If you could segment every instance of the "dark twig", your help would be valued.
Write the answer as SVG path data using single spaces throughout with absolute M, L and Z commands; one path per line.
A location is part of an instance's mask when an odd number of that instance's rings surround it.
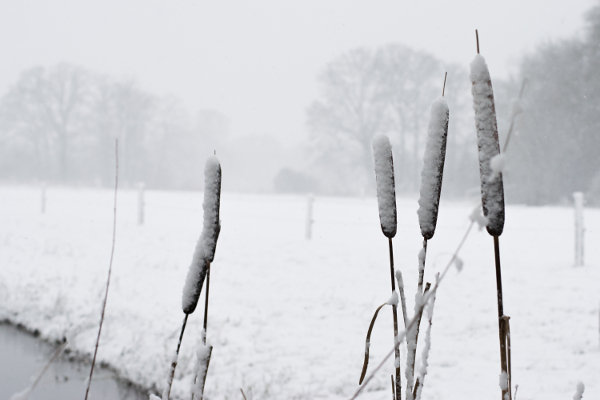
M 507 384 L 508 382 L 507 350 L 506 345 L 506 320 L 503 311 L 503 298 L 502 287 L 501 268 L 500 259 L 499 240 L 498 236 L 493 236 L 494 244 L 495 263 L 496 271 L 497 291 L 498 311 L 499 333 L 501 364 L 501 372 L 507 374 Z M 504 400 L 507 393 L 511 395 L 511 390 L 509 385 L 506 389 L 502 390 L 502 399 Z
M 240 387 L 240 390 L 244 399 L 245 400 L 247 400 L 246 396 L 245 396 L 244 392 Z
M 447 76 L 447 72 L 445 72 L 445 75 L 443 88 L 442 97 L 444 97 L 445 91 L 446 82 Z
M 113 215 L 113 225 L 112 244 L 108 275 L 105 294 L 101 314 L 98 333 L 89 377 L 85 396 L 85 400 L 87 400 L 92 379 L 101 333 L 107 301 L 113 261 L 115 245 L 116 229 L 117 207 L 118 171 L 118 139 L 116 139 L 115 150 L 115 164 L 116 162 L 115 177 L 114 202 Z
M 186 313 L 183 322 L 179 338 L 175 357 L 172 361 L 168 381 L 167 396 L 167 400 L 169 399 L 171 389 L 176 367 L 178 362 L 178 357 L 183 336 L 186 327 L 187 321 L 189 314 Z
M 477 53 L 480 54 L 479 43 L 478 35 L 478 31 L 476 28 L 475 33 L 476 31 L 476 37 L 477 49 Z

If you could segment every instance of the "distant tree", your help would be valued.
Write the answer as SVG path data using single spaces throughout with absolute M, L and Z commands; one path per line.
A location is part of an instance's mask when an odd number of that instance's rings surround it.
M 582 39 L 574 39 L 545 43 L 525 57 L 521 65 L 519 75 L 529 80 L 523 106 L 525 110 L 516 135 L 507 154 L 509 158 L 509 180 L 515 187 L 511 200 L 531 204 L 554 203 L 569 199 L 573 191 L 586 191 L 592 186 L 594 177 L 600 173 L 600 159 L 597 152 L 600 147 L 600 77 L 597 72 L 600 67 L 600 7 L 596 6 L 587 15 L 587 35 Z M 515 98 L 520 79 L 512 83 Z
M 361 49 L 354 50 L 333 60 L 319 77 L 322 98 L 308 108 L 307 118 L 313 148 L 315 173 L 330 192 L 346 194 L 364 193 L 373 189 L 373 178 L 371 140 L 377 133 L 389 134 L 395 153 L 396 184 L 398 192 L 417 192 L 419 185 L 423 154 L 431 103 L 441 95 L 445 70 L 449 72 L 446 96 L 451 108 L 449 146 L 461 153 L 461 157 L 449 156 L 448 160 L 454 173 L 465 174 L 456 167 L 469 159 L 476 157 L 476 147 L 464 153 L 463 148 L 467 143 L 475 145 L 474 136 L 471 140 L 468 135 L 474 135 L 472 115 L 466 126 L 465 111 L 471 107 L 466 100 L 470 88 L 466 70 L 455 65 L 445 66 L 431 55 L 395 43 L 375 50 Z M 462 177 L 453 179 L 462 191 L 473 180 Z
M 68 64 L 60 64 L 50 69 L 38 67 L 23 72 L 16 84 L 11 87 L 0 103 L 0 116 L 5 135 L 19 140 L 26 149 L 22 149 L 31 154 L 37 165 L 36 169 L 40 175 L 62 181 L 69 180 L 70 152 L 74 143 L 84 131 L 85 115 L 88 111 L 89 101 L 90 75 L 82 69 Z M 46 176 L 50 171 L 55 171 L 54 176 Z
M 384 72 L 382 52 L 362 48 L 354 50 L 333 60 L 318 77 L 322 95 L 322 99 L 314 102 L 308 109 L 308 120 L 314 151 L 314 163 L 319 167 L 324 167 L 332 174 L 330 182 L 335 182 L 334 191 L 343 193 L 359 182 L 358 187 L 364 189 L 371 186 L 372 165 L 371 141 L 375 134 L 387 131 L 390 125 L 388 100 L 384 82 Z

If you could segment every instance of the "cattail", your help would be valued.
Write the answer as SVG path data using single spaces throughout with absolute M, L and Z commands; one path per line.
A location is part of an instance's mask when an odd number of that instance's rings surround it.
M 386 237 L 391 238 L 395 236 L 397 228 L 397 216 L 395 190 L 394 174 L 392 148 L 388 137 L 380 134 L 373 139 L 374 165 L 377 187 L 377 194 L 381 227 L 383 232 Z
M 446 101 L 442 96 L 436 100 L 432 104 L 428 129 L 428 134 L 424 158 L 424 163 L 421 175 L 421 183 L 418 214 L 421 233 L 424 239 L 431 239 L 434 234 L 437 221 L 446 149 L 446 145 L 449 120 L 449 109 Z
M 201 292 L 204 281 L 206 278 L 206 299 L 204 321 L 204 331 L 203 342 L 205 338 L 207 320 L 210 265 L 214 258 L 218 236 L 221 228 L 219 215 L 220 211 L 221 171 L 220 164 L 216 156 L 212 156 L 207 159 L 205 166 L 205 183 L 203 207 L 204 212 L 203 223 L 203 230 L 197 243 L 191 264 L 187 274 L 182 295 L 182 308 L 185 315 L 175 355 L 171 365 L 166 396 L 168 400 L 174 375 L 178 360 L 178 356 L 188 316 L 195 311 Z
M 484 216 L 488 218 L 487 232 L 493 236 L 500 236 L 503 231 L 505 216 L 503 181 L 501 174 L 495 174 L 490 163 L 492 159 L 500 153 L 494 98 L 491 80 L 488 68 L 484 58 L 478 53 L 470 65 L 470 78 L 472 83 L 473 106 L 475 113 L 475 118 L 478 141 L 480 176 L 481 183 L 482 205 Z
M 486 228 L 489 234 L 493 236 L 496 273 L 499 333 L 501 370 L 500 379 L 500 384 L 503 400 L 511 397 L 510 357 L 510 345 L 507 345 L 507 318 L 504 314 L 499 241 L 499 237 L 503 231 L 505 215 L 503 184 L 501 170 L 502 159 L 499 160 L 500 150 L 494 101 L 491 79 L 485 60 L 479 53 L 479 46 L 478 35 L 476 31 L 478 53 L 470 64 L 471 69 L 470 76 L 472 83 L 473 104 L 478 140 L 480 175 L 483 212 L 488 221 Z
M 185 314 L 192 314 L 196 308 L 209 265 L 214 259 L 217 241 L 221 229 L 219 216 L 220 204 L 221 176 L 221 169 L 219 161 L 215 156 L 207 158 L 205 166 L 205 185 L 203 207 L 204 213 L 202 233 L 197 243 L 191 264 L 185 282 L 182 299 L 182 307 Z
M 393 294 L 395 291 L 394 268 L 392 239 L 395 235 L 397 230 L 397 215 L 395 195 L 395 186 L 392 148 L 388 137 L 383 135 L 377 135 L 373 140 L 374 164 L 377 186 L 377 193 L 379 210 L 380 222 L 383 233 L 388 239 L 390 267 L 391 288 Z M 395 387 L 393 391 L 396 399 L 401 400 L 400 357 L 399 346 L 395 348 Z M 398 345 L 398 326 L 397 305 L 392 303 L 392 309 L 394 329 L 394 342 Z

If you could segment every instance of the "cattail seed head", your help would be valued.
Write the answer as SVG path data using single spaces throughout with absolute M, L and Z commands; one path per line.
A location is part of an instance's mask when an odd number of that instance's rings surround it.
M 380 134 L 375 137 L 372 143 L 374 155 L 374 166 L 376 178 L 379 214 L 382 231 L 386 237 L 391 238 L 395 236 L 397 228 L 397 216 L 395 190 L 394 172 L 393 161 L 392 148 L 388 137 Z
M 425 239 L 429 239 L 433 237 L 436 226 L 438 214 L 445 158 L 447 137 L 449 120 L 449 110 L 448 105 L 444 98 L 441 97 L 432 103 L 428 130 L 428 134 L 424 158 L 424 163 L 421 175 L 421 182 L 420 197 L 418 202 L 419 208 L 417 212 L 422 235 Z
M 490 161 L 500 153 L 495 107 L 491 80 L 488 68 L 484 58 L 479 53 L 471 63 L 470 77 L 472 84 L 473 106 L 475 113 L 475 120 L 478 139 L 478 146 L 482 202 L 484 216 L 488 218 L 487 232 L 493 236 L 500 236 L 503 230 L 505 217 L 504 195 L 502 175 L 496 176 L 491 168 Z
M 204 212 L 202 238 L 204 246 L 205 255 L 209 262 L 213 262 L 216 249 L 217 242 L 221 227 L 219 218 L 220 210 L 221 176 L 221 167 L 219 161 L 216 156 L 212 156 L 207 159 L 205 166 L 205 182 L 203 208 Z

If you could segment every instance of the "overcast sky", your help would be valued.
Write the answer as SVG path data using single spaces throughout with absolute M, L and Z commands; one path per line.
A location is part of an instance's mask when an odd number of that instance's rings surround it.
M 171 94 L 180 98 L 191 113 L 201 109 L 216 109 L 230 118 L 232 135 L 268 134 L 276 136 L 288 144 L 305 138 L 305 108 L 319 95 L 315 77 L 328 61 L 347 50 L 361 46 L 376 46 L 396 42 L 429 52 L 441 59 L 468 65 L 475 53 L 474 29 L 479 28 L 482 54 L 486 57 L 492 77 L 506 77 L 522 54 L 544 40 L 582 34 L 584 12 L 596 3 L 592 0 L 488 0 L 416 1 L 366 0 L 272 1 L 106 0 L 100 1 L 0 0 L 0 93 L 4 93 L 24 69 L 37 65 L 49 66 L 64 61 L 118 77 L 134 77 L 144 89 L 159 95 Z

